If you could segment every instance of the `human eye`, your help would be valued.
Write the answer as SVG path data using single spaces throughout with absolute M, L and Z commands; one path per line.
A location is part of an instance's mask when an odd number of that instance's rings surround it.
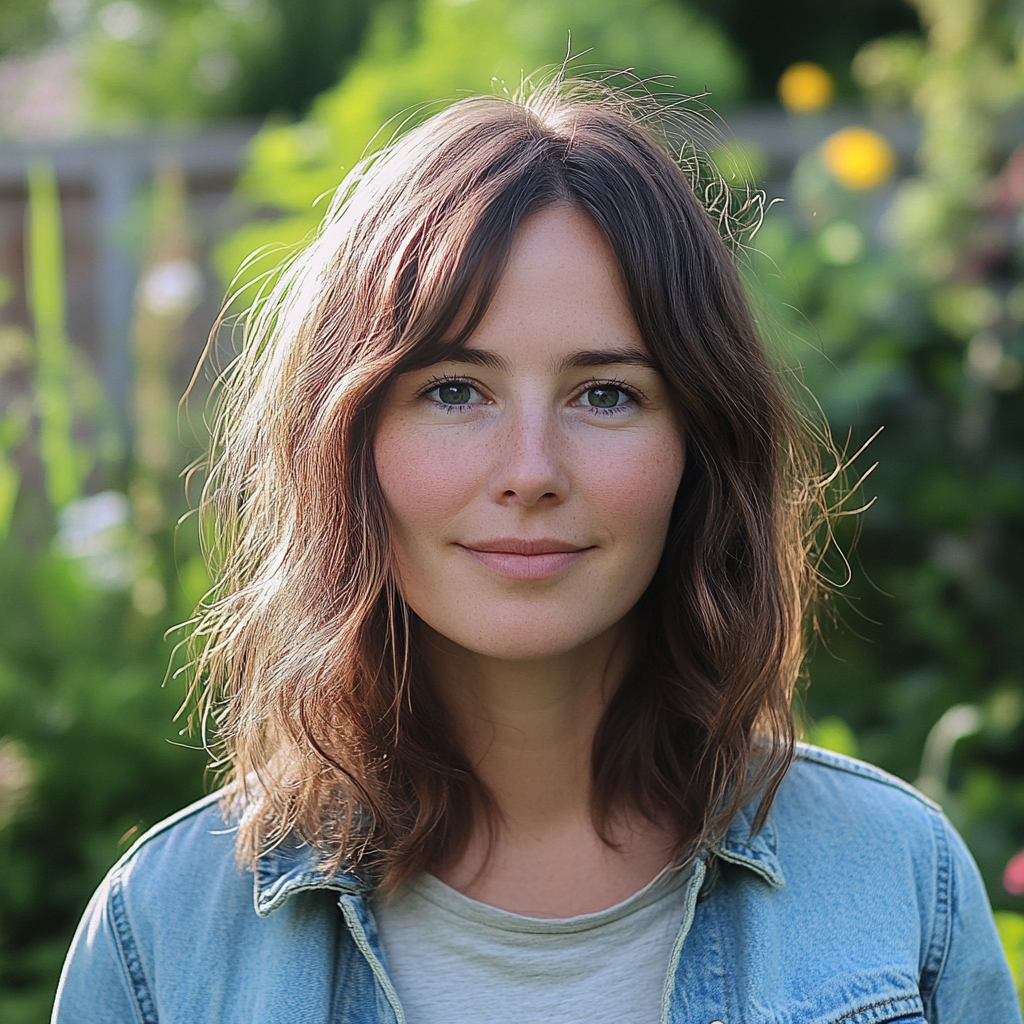
M 478 405 L 483 397 L 477 387 L 471 382 L 462 378 L 446 377 L 432 379 L 427 387 L 420 393 L 420 397 L 427 400 L 446 413 L 458 413 Z
M 578 393 L 573 404 L 599 415 L 622 415 L 635 408 L 643 397 L 639 391 L 619 381 L 589 382 Z

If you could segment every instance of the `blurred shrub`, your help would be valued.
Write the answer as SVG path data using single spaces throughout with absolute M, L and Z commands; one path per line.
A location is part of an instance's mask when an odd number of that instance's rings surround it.
M 976 18 L 965 18 L 959 0 L 921 0 L 919 7 L 930 32 L 926 57 L 905 39 L 874 42 L 858 56 L 854 69 L 870 89 L 887 89 L 886 102 L 908 93 L 923 120 L 918 172 L 895 183 L 886 174 L 839 174 L 835 140 L 802 156 L 792 176 L 789 203 L 771 210 L 750 255 L 752 290 L 784 358 L 820 404 L 838 441 L 852 454 L 878 429 L 885 427 L 850 471 L 852 480 L 878 463 L 858 493 L 871 508 L 839 525 L 840 546 L 855 553 L 851 566 L 836 553 L 826 570 L 838 586 L 829 603 L 839 628 L 826 628 L 808 667 L 807 711 L 820 724 L 810 737 L 840 747 L 837 720 L 852 727 L 862 756 L 912 781 L 922 776 L 963 832 L 982 869 L 993 901 L 1008 910 L 1022 907 L 999 884 L 1003 867 L 1024 842 L 1024 751 L 1020 710 L 1024 684 L 1024 304 L 1019 302 L 1024 265 L 1024 153 L 999 153 L 996 126 L 1024 92 L 1020 57 L 998 4 L 975 3 Z M 882 137 L 861 126 L 845 129 L 846 142 L 869 139 L 882 151 Z M 866 168 L 862 153 L 850 165 Z
M 448 0 L 421 0 L 411 21 L 407 6 L 385 4 L 376 9 L 363 50 L 339 85 L 316 100 L 308 119 L 296 125 L 268 126 L 255 138 L 241 190 L 252 202 L 285 214 L 282 219 L 248 225 L 221 248 L 218 264 L 226 280 L 231 280 L 248 255 L 266 243 L 275 246 L 300 241 L 317 223 L 324 208 L 314 206 L 363 155 L 422 113 L 423 105 L 453 99 L 465 92 L 516 91 L 524 74 L 563 61 L 570 49 L 588 62 L 616 68 L 632 68 L 640 76 L 662 75 L 674 91 L 697 94 L 709 91 L 716 103 L 738 98 L 742 88 L 742 66 L 721 34 L 710 24 L 671 0 L 480 0 L 454 4 Z M 265 261 L 248 266 L 247 278 L 273 265 L 281 255 L 275 249 Z
M 818 719 L 807 732 L 807 741 L 817 746 L 851 757 L 857 757 L 859 753 L 859 745 L 856 735 L 847 722 L 835 715 Z
M 97 882 L 135 834 L 202 792 L 204 755 L 183 743 L 173 719 L 184 693 L 173 681 L 161 688 L 171 651 L 164 631 L 187 618 L 209 584 L 193 531 L 175 537 L 175 510 L 182 504 L 175 463 L 158 478 L 144 459 L 129 471 L 127 492 L 111 490 L 81 498 L 81 487 L 94 460 L 92 441 L 100 412 L 95 403 L 81 401 L 92 377 L 67 344 L 63 305 L 63 264 L 60 211 L 52 168 L 41 162 L 31 167 L 28 260 L 34 338 L 11 327 L 0 329 L 0 376 L 10 400 L 0 416 L 0 751 L 0 1020 L 7 1024 L 47 1021 L 60 966 L 75 922 Z M 178 236 L 167 213 L 175 188 L 173 180 L 164 185 L 153 227 L 160 237 L 153 256 L 162 255 Z M 152 389 L 155 368 L 151 362 L 143 377 Z
M 174 544 L 170 533 L 148 539 L 158 551 L 159 579 L 176 599 L 158 615 L 137 608 L 130 582 L 112 587 L 94 581 L 79 560 L 47 548 L 41 526 L 50 516 L 30 501 L 22 503 L 12 542 L 0 549 L 0 759 L 0 800 L 7 802 L 12 788 L 18 787 L 16 802 L 0 809 L 13 819 L 0 832 L 0 1019 L 7 1024 L 45 1021 L 72 929 L 94 886 L 135 835 L 171 811 L 202 794 L 204 755 L 183 745 L 172 718 L 182 700 L 181 689 L 172 683 L 161 689 L 169 653 L 162 639 L 165 629 L 187 617 L 206 577 L 193 571 L 193 593 L 185 597 L 170 556 Z
M 44 41 L 50 31 L 48 5 L 46 0 L 5 0 L 0 6 L 0 56 L 9 51 L 23 51 Z
M 107 123 L 188 122 L 213 117 L 303 113 L 313 97 L 336 82 L 362 40 L 369 7 L 368 0 L 109 0 L 98 5 L 84 26 L 86 78 L 100 118 Z
M 235 112 L 241 100 L 243 63 L 270 46 L 271 24 L 263 14 L 265 6 L 253 2 L 228 5 L 171 0 L 163 3 L 142 4 L 129 0 L 113 0 L 99 7 L 88 30 L 85 69 L 99 117 L 108 124 L 130 124 L 134 122 L 186 122 Z
M 862 47 L 854 59 L 852 66 L 853 76 L 868 100 L 873 104 L 884 107 L 897 108 L 906 106 L 920 87 L 924 71 L 925 43 L 918 36 L 902 35 L 875 40 Z

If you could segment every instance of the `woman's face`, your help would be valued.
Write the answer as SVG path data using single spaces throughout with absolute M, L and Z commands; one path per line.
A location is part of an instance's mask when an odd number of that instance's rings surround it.
M 652 578 L 663 550 L 671 509 L 684 467 L 684 438 L 665 383 L 650 363 L 611 249 L 597 225 L 575 208 L 555 207 L 532 216 L 518 231 L 504 275 L 484 318 L 458 358 L 403 375 L 389 389 L 375 441 L 376 470 L 392 517 L 393 539 L 402 594 L 412 610 L 432 628 L 472 652 L 503 659 L 532 660 L 574 651 L 616 625 L 632 609 Z

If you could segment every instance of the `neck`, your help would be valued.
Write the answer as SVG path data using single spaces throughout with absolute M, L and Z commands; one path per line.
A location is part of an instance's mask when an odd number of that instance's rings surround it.
M 463 748 L 497 807 L 492 833 L 486 820 L 477 822 L 462 858 L 439 872 L 444 880 L 472 897 L 514 911 L 542 916 L 561 916 L 589 912 L 617 902 L 645 884 L 667 862 L 671 840 L 649 823 L 619 815 L 612 828 L 613 848 L 596 833 L 591 816 L 593 740 L 606 707 L 628 671 L 633 652 L 631 625 L 626 621 L 573 652 L 537 661 L 507 661 L 474 654 L 423 625 L 422 644 L 429 674 L 454 718 Z
M 508 661 L 476 654 L 461 647 L 425 626 L 424 647 L 429 674 L 455 720 L 463 749 L 496 802 L 502 818 L 509 823 L 523 823 L 563 812 L 570 806 L 589 806 L 591 787 L 591 748 L 602 713 L 627 672 L 632 647 L 627 629 L 621 623 L 581 649 L 537 661 Z

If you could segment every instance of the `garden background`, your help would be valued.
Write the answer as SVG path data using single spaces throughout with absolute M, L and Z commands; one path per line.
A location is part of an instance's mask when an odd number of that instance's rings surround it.
M 0 1022 L 43 1024 L 73 927 L 96 883 L 135 836 L 209 787 L 198 738 L 183 731 L 180 629 L 209 586 L 181 470 L 202 454 L 208 372 L 201 373 L 188 408 L 177 407 L 230 282 L 252 249 L 270 246 L 236 281 L 243 287 L 315 226 L 327 193 L 391 117 L 392 131 L 440 98 L 519 87 L 521 72 L 560 63 L 570 43 L 576 68 L 635 68 L 653 90 L 707 95 L 693 105 L 695 130 L 740 199 L 750 182 L 772 199 L 759 230 L 738 249 L 765 332 L 797 390 L 852 460 L 845 473 L 853 490 L 837 529 L 838 547 L 824 570 L 836 586 L 822 613 L 798 709 L 809 739 L 870 760 L 916 784 L 942 803 L 979 860 L 1017 982 L 1024 987 L 1024 827 L 1024 3 L 1016 0 L 215 0 L 5 0 L 0 9 Z M 228 359 L 231 337 L 222 330 L 215 347 Z

